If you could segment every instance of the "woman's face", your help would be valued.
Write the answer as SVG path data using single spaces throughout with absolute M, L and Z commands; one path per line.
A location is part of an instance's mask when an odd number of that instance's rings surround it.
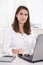
M 16 16 L 20 24 L 24 24 L 27 20 L 28 16 L 28 11 L 24 9 L 21 9 L 17 15 Z

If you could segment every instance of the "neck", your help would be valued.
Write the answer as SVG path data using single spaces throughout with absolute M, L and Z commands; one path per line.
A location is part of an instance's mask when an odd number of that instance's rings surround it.
M 25 33 L 24 32 L 23 28 L 23 24 L 19 24 L 19 29 L 21 34 Z

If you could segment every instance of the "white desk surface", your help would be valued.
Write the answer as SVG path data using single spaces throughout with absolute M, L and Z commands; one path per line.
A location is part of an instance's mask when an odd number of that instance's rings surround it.
M 18 57 L 17 57 L 11 62 L 0 62 L 0 65 L 43 65 L 43 62 L 41 62 L 31 63 L 21 59 Z

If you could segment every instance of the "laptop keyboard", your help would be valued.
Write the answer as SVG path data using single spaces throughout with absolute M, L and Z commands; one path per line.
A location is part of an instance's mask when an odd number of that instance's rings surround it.
M 32 59 L 33 56 L 28 54 L 24 54 L 24 58 L 31 59 Z
M 24 54 L 25 57 L 29 57 L 31 55 L 27 54 Z
M 21 55 L 23 54 L 18 54 L 19 57 L 22 58 L 28 59 L 32 59 L 33 56 L 28 54 Z

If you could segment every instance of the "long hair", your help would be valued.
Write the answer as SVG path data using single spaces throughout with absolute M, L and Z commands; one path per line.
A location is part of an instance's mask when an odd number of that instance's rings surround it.
M 27 20 L 24 24 L 23 30 L 24 28 L 24 34 L 25 32 L 28 36 L 31 32 L 30 23 L 29 11 L 27 7 L 23 6 L 19 6 L 16 11 L 14 21 L 12 25 L 14 31 L 16 32 L 20 32 L 19 29 L 19 22 L 16 16 L 16 13 L 17 15 L 20 11 L 22 9 L 26 10 L 28 12 L 28 16 Z

